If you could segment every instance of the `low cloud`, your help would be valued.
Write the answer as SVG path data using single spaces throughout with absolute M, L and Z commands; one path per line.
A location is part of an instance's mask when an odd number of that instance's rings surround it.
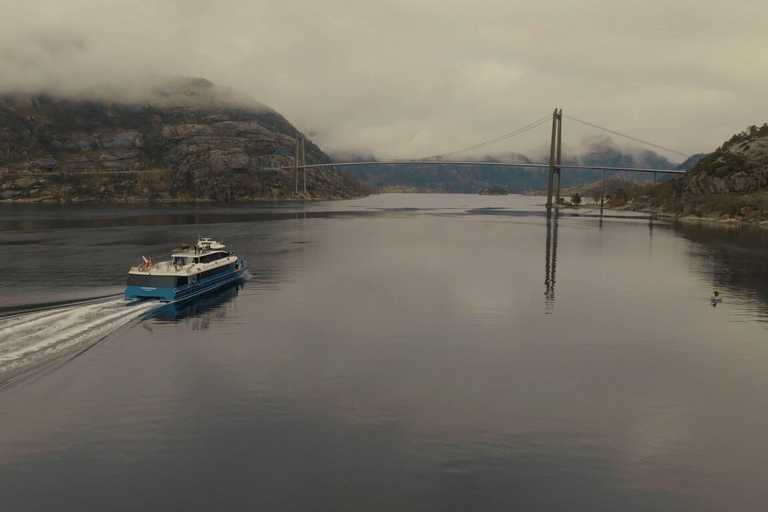
M 328 151 L 371 154 L 379 158 L 414 158 L 443 153 L 491 139 L 537 120 L 558 106 L 574 116 L 690 154 L 711 150 L 745 126 L 768 121 L 764 91 L 768 83 L 768 35 L 763 26 L 768 9 L 762 1 L 728 4 L 715 0 L 680 5 L 654 0 L 630 5 L 598 0 L 586 4 L 572 0 L 541 4 L 518 0 L 489 0 L 469 6 L 466 2 L 429 0 L 253 2 L 235 1 L 223 5 L 203 0 L 138 0 L 126 2 L 86 0 L 48 1 L 6 5 L 0 24 L 0 93 L 47 93 L 124 101 L 144 100 L 170 77 L 203 77 L 229 91 L 237 90 L 279 111 Z M 548 146 L 547 126 L 492 147 L 494 152 L 538 153 Z M 565 123 L 565 144 L 576 146 L 594 133 L 587 127 Z M 636 145 L 620 142 L 623 150 Z

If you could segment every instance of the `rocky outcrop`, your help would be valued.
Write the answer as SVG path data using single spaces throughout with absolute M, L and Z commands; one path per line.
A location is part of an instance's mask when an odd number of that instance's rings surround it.
M 691 170 L 684 180 L 684 189 L 687 194 L 695 195 L 716 194 L 740 194 L 765 189 L 768 185 L 768 136 L 760 137 L 754 136 L 733 144 L 727 145 L 702 160 L 695 166 Z
M 648 211 L 678 217 L 692 217 L 724 221 L 768 222 L 768 123 L 761 127 L 753 126 L 734 136 L 714 152 L 700 159 L 687 173 L 684 178 L 669 181 L 654 187 L 636 187 L 623 191 L 627 201 L 625 208 Z
M 45 97 L 0 97 L 0 199 L 36 201 L 88 201 L 199 200 L 345 198 L 365 196 L 370 190 L 347 174 L 331 167 L 307 173 L 307 193 L 295 194 L 294 162 L 296 129 L 280 114 L 258 103 L 224 95 L 218 100 L 215 86 L 204 80 L 190 80 L 177 84 L 181 91 L 171 94 L 166 88 L 156 102 L 141 104 L 120 104 Z M 329 163 L 329 157 L 310 141 L 306 141 L 306 163 Z

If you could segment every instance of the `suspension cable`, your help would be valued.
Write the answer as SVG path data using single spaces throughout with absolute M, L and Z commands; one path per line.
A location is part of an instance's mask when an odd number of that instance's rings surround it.
M 637 138 L 612 130 L 588 122 L 563 114 L 564 117 L 577 122 L 612 134 L 662 150 L 673 153 L 686 158 L 689 156 L 684 153 L 649 142 Z
M 462 149 L 437 155 L 435 155 L 423 158 L 420 160 L 431 160 L 462 153 L 481 148 L 491 145 L 521 134 L 546 122 L 552 118 L 551 114 L 539 120 L 524 127 L 494 139 L 472 146 Z

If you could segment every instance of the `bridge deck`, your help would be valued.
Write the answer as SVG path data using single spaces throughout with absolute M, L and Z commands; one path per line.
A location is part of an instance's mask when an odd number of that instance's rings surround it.
M 298 168 L 303 169 L 329 167 L 384 165 L 467 165 L 508 167 L 549 169 L 550 164 L 538 164 L 515 162 L 494 162 L 484 161 L 480 162 L 464 161 L 406 160 L 401 161 L 395 160 L 393 161 L 339 162 L 335 163 L 317 164 L 299 165 Z M 560 165 L 559 169 L 588 170 L 601 170 L 675 174 L 684 174 L 687 172 L 682 170 L 620 167 L 602 166 Z

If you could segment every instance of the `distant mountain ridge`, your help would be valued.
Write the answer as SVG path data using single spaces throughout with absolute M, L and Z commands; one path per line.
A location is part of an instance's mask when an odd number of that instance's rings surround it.
M 447 164 L 436 166 L 415 163 L 411 164 L 380 166 L 352 166 L 345 168 L 363 182 L 377 187 L 405 187 L 428 192 L 474 193 L 493 186 L 500 186 L 512 193 L 522 193 L 547 187 L 548 170 L 538 168 L 512 168 L 501 166 L 459 166 Z M 695 161 L 693 157 L 678 165 L 652 151 L 626 152 L 614 145 L 608 140 L 602 139 L 589 145 L 586 152 L 576 157 L 563 158 L 563 165 L 578 165 L 620 167 L 635 167 L 661 169 L 675 169 Z M 564 170 L 562 176 L 562 186 L 570 187 L 595 181 L 602 176 L 602 172 L 585 170 L 573 171 Z M 509 162 L 534 163 L 528 156 L 518 153 L 508 153 L 491 157 L 481 158 L 483 162 Z M 610 171 L 607 176 L 622 178 L 651 179 L 650 175 L 616 171 Z M 335 161 L 361 161 L 370 159 L 357 154 L 333 155 Z
M 278 112 L 231 90 L 221 89 L 205 79 L 175 79 L 157 86 L 148 103 L 111 102 L 56 98 L 49 96 L 7 96 L 0 99 L 0 199 L 36 201 L 111 201 L 330 198 L 360 197 L 369 190 L 348 174 L 332 168 L 307 172 L 307 195 L 294 193 L 294 170 L 280 170 L 294 165 L 294 148 L 277 155 L 278 149 L 294 145 L 297 130 Z M 327 163 L 331 160 L 318 146 L 306 140 L 306 163 Z M 125 171 L 154 171 L 158 173 L 134 173 Z M 46 176 L 50 172 L 60 172 L 59 176 Z M 12 179 L 3 174 L 15 174 Z

